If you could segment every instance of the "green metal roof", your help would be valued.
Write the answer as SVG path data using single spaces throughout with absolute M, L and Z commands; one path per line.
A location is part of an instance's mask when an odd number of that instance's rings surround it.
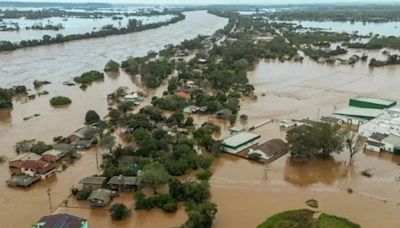
M 236 134 L 235 134 L 228 137 L 223 140 L 224 147 L 225 146 L 229 146 L 227 147 L 235 148 L 240 146 L 246 143 L 259 138 L 261 137 L 260 135 L 248 132 L 241 132 Z
M 353 98 L 350 100 L 354 100 L 364 102 L 375 104 L 378 104 L 388 106 L 396 104 L 396 101 L 392 100 L 381 99 L 379 98 L 363 97 L 359 97 L 361 98 Z

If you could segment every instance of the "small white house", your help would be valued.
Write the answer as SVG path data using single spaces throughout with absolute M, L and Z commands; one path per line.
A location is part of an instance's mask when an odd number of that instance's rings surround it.
M 294 121 L 290 120 L 282 120 L 280 121 L 279 122 L 279 127 L 282 128 L 289 128 L 297 125 L 296 124 Z
M 400 136 L 392 134 L 390 134 L 390 135 L 382 140 L 383 146 L 384 146 L 384 150 L 390 152 L 397 154 L 400 154 Z

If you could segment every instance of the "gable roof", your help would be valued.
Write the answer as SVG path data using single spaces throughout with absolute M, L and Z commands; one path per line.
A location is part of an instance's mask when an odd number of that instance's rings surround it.
M 223 142 L 224 146 L 226 146 L 234 148 L 238 147 L 250 141 L 257 139 L 261 137 L 260 135 L 248 132 L 239 132 L 239 133 L 232 135 L 224 139 Z
M 42 217 L 35 225 L 42 225 L 39 227 L 44 228 L 80 228 L 82 227 L 82 223 L 86 222 L 87 220 L 76 216 L 64 213 L 62 214 L 58 214 L 46 216 Z
M 372 133 L 370 137 L 368 138 L 370 138 L 377 141 L 381 141 L 385 138 L 389 136 L 387 134 L 383 134 L 375 132 L 376 133 Z
M 130 176 L 113 176 L 107 183 L 107 184 L 116 185 L 137 185 L 139 181 L 139 179 L 138 177 Z
M 55 166 L 49 163 L 42 161 L 28 160 L 21 162 L 21 168 L 28 169 L 30 169 L 36 171 L 40 173 L 45 173 L 55 168 Z
M 11 159 L 10 160 L 9 162 L 19 161 L 32 160 L 36 160 L 36 161 L 41 159 L 41 156 L 34 153 L 30 153 L 30 152 L 28 153 L 22 153 Z
M 96 185 L 100 185 L 104 184 L 107 178 L 106 177 L 94 176 L 89 176 L 91 177 L 86 177 L 82 179 L 79 183 L 80 184 L 87 184 Z
M 92 192 L 88 199 L 89 201 L 93 201 L 100 200 L 106 203 L 108 203 L 110 201 L 111 197 L 111 191 L 106 189 L 99 189 Z

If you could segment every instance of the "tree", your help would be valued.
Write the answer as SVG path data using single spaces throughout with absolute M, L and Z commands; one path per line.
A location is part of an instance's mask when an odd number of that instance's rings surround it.
M 287 134 L 287 139 L 290 153 L 292 158 L 301 161 L 306 161 L 311 158 L 320 157 L 325 158 L 329 157 L 333 153 L 340 153 L 343 149 L 345 139 L 346 135 L 339 125 L 333 125 L 325 123 L 317 123 L 312 126 L 303 126 L 290 130 Z
M 87 111 L 85 118 L 85 122 L 88 124 L 93 124 L 100 121 L 100 116 L 95 112 L 97 111 L 92 110 L 88 110 L 90 111 Z
M 72 102 L 70 98 L 61 96 L 57 96 L 52 98 L 51 97 L 50 104 L 53 106 L 62 106 L 71 104 Z
M 109 134 L 107 135 L 102 138 L 101 139 L 99 143 L 99 146 L 104 149 L 107 149 L 111 155 L 112 153 L 112 151 L 116 143 L 115 137 L 113 135 Z
M 159 163 L 158 162 L 154 162 L 149 164 L 144 167 L 143 172 L 144 172 L 142 178 L 143 182 L 149 185 L 153 188 L 154 194 L 157 194 L 157 188 L 167 183 L 170 177 L 168 173 L 164 167 Z
M 188 218 L 187 222 L 181 227 L 185 228 L 195 228 L 199 227 L 206 228 L 210 228 L 217 212 L 217 206 L 213 203 L 207 201 L 200 204 L 189 204 L 187 208 Z
M 130 211 L 126 206 L 125 204 L 119 203 L 114 203 L 110 209 L 110 215 L 113 220 L 122 220 L 126 218 L 130 215 Z
M 360 152 L 363 146 L 363 142 L 361 138 L 356 135 L 356 134 L 352 132 L 347 135 L 346 142 L 346 146 L 349 151 L 349 164 L 352 165 L 354 161 L 354 156 L 359 152 Z
M 104 71 L 109 72 L 115 71 L 114 72 L 119 70 L 120 66 L 121 65 L 113 60 L 110 60 L 105 66 Z
M 246 114 L 242 114 L 241 116 L 240 114 L 240 121 L 244 129 L 245 129 L 246 124 L 247 126 L 248 116 Z

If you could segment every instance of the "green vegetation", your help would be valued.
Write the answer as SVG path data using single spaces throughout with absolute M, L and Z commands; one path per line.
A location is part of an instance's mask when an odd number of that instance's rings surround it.
M 71 104 L 72 102 L 70 98 L 61 96 L 57 96 L 50 99 L 50 104 L 53 106 L 63 106 Z
M 97 112 L 93 110 L 89 110 L 89 112 L 88 110 L 85 116 L 85 122 L 88 124 L 92 124 L 96 123 L 100 121 L 100 116 L 96 113 Z
M 71 190 L 71 194 L 76 197 L 77 200 L 87 200 L 90 196 L 92 192 L 92 191 L 88 189 L 84 189 L 80 190 L 76 188 L 72 188 Z
M 119 203 L 114 203 L 110 209 L 110 215 L 113 220 L 122 220 L 126 218 L 130 215 L 130 211 L 125 204 Z
M 200 227 L 205 228 L 210 228 L 217 212 L 217 208 L 216 204 L 207 201 L 204 202 L 199 204 L 189 203 L 187 206 L 186 211 L 189 217 L 187 221 L 182 227 L 185 228 L 196 228 Z
M 359 4 L 355 5 L 331 6 L 333 5 L 325 6 L 309 7 L 295 8 L 284 10 L 280 10 L 272 12 L 267 13 L 268 16 L 279 20 L 296 20 L 327 21 L 349 21 L 353 22 L 357 21 L 368 22 L 375 22 L 375 23 L 391 21 L 400 21 L 400 5 L 393 5 Z
M 350 48 L 370 49 L 380 49 L 385 48 L 400 49 L 400 37 L 388 36 L 390 37 L 374 37 L 367 42 L 365 43 L 360 43 L 356 42 L 352 43 L 347 43 L 343 44 Z
M 300 161 L 306 161 L 312 158 L 320 157 L 325 158 L 330 157 L 332 153 L 340 153 L 343 149 L 346 138 L 346 132 L 338 125 L 333 125 L 326 123 L 316 123 L 312 126 L 308 126 L 304 125 L 300 127 L 295 128 L 287 132 L 287 139 L 289 147 L 289 151 L 291 155 L 291 158 Z
M 360 228 L 361 226 L 350 221 L 344 218 L 342 218 L 322 213 L 318 219 L 317 228 L 328 228 L 332 227 L 339 228 Z
M 119 71 L 120 65 L 119 63 L 114 61 L 115 60 L 110 60 L 105 66 L 104 71 L 108 72 L 112 72 Z
M 200 203 L 206 201 L 210 196 L 209 184 L 206 182 L 192 182 L 182 183 L 177 179 L 173 178 L 169 183 L 169 192 L 171 196 L 175 199 L 179 201 L 193 202 Z
M 177 202 L 174 198 L 167 194 L 159 194 L 149 197 L 145 198 L 147 197 L 140 191 L 139 191 L 135 193 L 135 208 L 138 209 L 144 209 L 149 210 L 153 208 L 160 208 L 166 212 L 171 213 L 176 211 L 177 209 Z
M 299 209 L 301 210 L 296 210 L 288 211 L 276 214 L 270 217 L 263 223 L 257 226 L 257 228 L 308 228 L 313 227 L 314 221 L 313 216 L 315 212 L 307 209 Z
M 12 108 L 13 104 L 12 103 L 12 95 L 8 89 L 6 89 L 0 88 L 0 109 Z
M 170 177 L 168 173 L 164 167 L 161 164 L 157 163 L 152 163 L 147 165 L 146 165 L 143 170 L 144 174 L 143 173 L 142 180 L 144 184 L 146 184 L 150 185 L 153 189 L 154 193 L 157 194 L 157 188 L 161 186 L 162 185 L 167 183 Z
M 268 218 L 264 223 L 260 224 L 257 228 L 308 228 L 312 227 L 323 228 L 359 228 L 360 225 L 351 222 L 346 219 L 334 216 L 328 215 L 323 213 L 317 218 L 313 217 L 316 212 L 306 209 L 301 209 L 299 210 L 291 210 L 276 214 Z
M 86 85 L 86 86 L 91 84 L 91 83 L 95 81 L 104 80 L 104 74 L 98 71 L 93 70 L 93 71 L 86 72 L 79 76 L 80 77 L 75 77 L 74 80 L 75 82 L 80 84 L 82 85 Z

